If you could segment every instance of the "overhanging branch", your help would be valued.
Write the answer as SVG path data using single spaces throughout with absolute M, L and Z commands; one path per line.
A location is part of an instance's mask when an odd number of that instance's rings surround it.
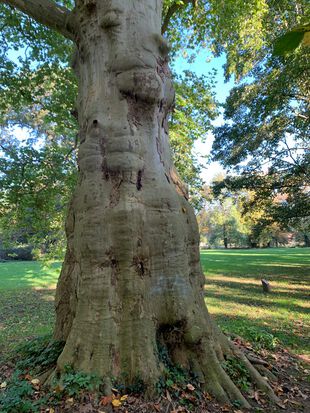
M 64 7 L 57 4 L 51 0 L 0 0 L 0 3 L 3 3 L 13 7 L 21 11 L 34 19 L 38 22 L 55 30 L 71 40 L 74 40 L 74 34 L 73 27 L 71 23 L 71 12 Z
M 182 8 L 189 3 L 192 3 L 194 7 L 197 5 L 197 0 L 183 0 L 182 4 L 176 2 L 174 3 L 169 7 L 167 12 L 164 18 L 161 31 L 163 35 L 167 30 L 170 22 L 170 21 L 173 16 L 178 10 Z

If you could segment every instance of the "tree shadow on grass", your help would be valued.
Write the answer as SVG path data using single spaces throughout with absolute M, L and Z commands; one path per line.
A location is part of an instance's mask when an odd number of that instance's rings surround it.
M 254 305 L 264 305 L 264 303 L 269 306 L 282 306 L 280 300 L 286 299 L 291 301 L 294 300 L 308 300 L 310 296 L 310 290 L 306 288 L 291 288 L 283 286 L 273 286 L 271 292 L 267 294 L 263 292 L 262 287 L 260 283 L 247 283 L 229 280 L 226 283 L 224 279 L 219 280 L 213 279 L 206 282 L 205 291 L 206 296 L 214 295 L 220 298 L 225 295 L 229 296 L 232 301 L 237 301 L 240 299 L 244 299 L 246 303 Z M 304 311 L 309 314 L 309 309 L 293 303 L 288 303 L 287 307 L 289 310 L 291 305 L 296 306 L 297 310 L 295 311 Z M 279 289 L 283 289 L 287 291 L 279 291 Z M 227 291 L 227 289 L 232 289 L 232 291 Z M 254 300 L 256 304 L 252 304 Z
M 274 295 L 273 297 L 275 301 L 273 303 L 271 300 L 271 295 L 268 295 L 268 297 L 264 297 L 262 292 L 262 297 L 254 296 L 252 291 L 252 293 L 248 295 L 243 296 L 239 294 L 235 294 L 231 291 L 212 290 L 207 288 L 205 292 L 205 296 L 207 299 L 211 297 L 220 301 L 226 303 L 229 302 L 235 304 L 243 304 L 247 305 L 251 307 L 266 307 L 270 311 L 276 312 L 280 309 L 284 309 L 288 312 L 293 312 L 302 313 L 308 315 L 309 313 L 309 308 L 303 307 L 297 304 L 290 302 L 284 303 L 276 300 L 278 299 L 280 294 Z M 289 300 L 288 294 L 282 295 Z M 298 297 L 293 297 L 296 299 Z M 223 303 L 223 307 L 225 304 Z M 228 287 L 231 288 L 231 286 Z
M 310 342 L 310 336 L 304 334 L 303 330 L 298 331 L 297 326 L 295 329 L 293 323 L 291 325 L 280 323 L 275 323 L 272 318 L 257 318 L 249 320 L 247 316 L 239 316 L 218 313 L 213 315 L 216 321 L 224 331 L 236 334 L 250 341 L 253 341 L 253 330 L 259 333 L 267 333 L 272 335 L 278 339 L 282 345 L 289 347 L 295 350 L 299 353 L 309 352 Z
M 214 250 L 202 251 L 201 258 L 203 267 L 206 274 L 227 274 L 240 275 L 253 278 L 259 277 L 264 278 L 265 276 L 280 277 L 288 282 L 300 282 L 300 278 L 303 277 L 303 281 L 310 276 L 310 250 L 305 248 L 300 248 L 295 250 L 291 249 L 263 250 Z
M 51 333 L 55 319 L 54 310 L 54 298 L 55 290 L 48 289 L 42 290 L 28 290 L 16 290 L 4 291 L 0 296 L 0 359 L 4 357 L 8 352 L 12 351 L 17 344 L 23 341 L 36 336 Z

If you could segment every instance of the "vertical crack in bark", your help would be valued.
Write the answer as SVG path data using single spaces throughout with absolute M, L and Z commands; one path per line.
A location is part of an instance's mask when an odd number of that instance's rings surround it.
M 135 256 L 133 259 L 133 265 L 137 274 L 142 278 L 148 273 L 147 264 L 147 259 L 140 256 Z
M 143 171 L 141 170 L 139 170 L 137 176 L 136 187 L 138 191 L 140 191 L 142 187 L 142 175 Z

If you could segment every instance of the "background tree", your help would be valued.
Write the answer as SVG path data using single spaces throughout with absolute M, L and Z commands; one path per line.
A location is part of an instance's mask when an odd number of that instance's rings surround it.
M 39 148 L 37 137 L 32 140 L 31 134 L 25 141 L 17 140 L 14 136 L 14 132 L 2 128 L 2 140 L 1 149 L 5 155 L 0 160 L 0 207 L 1 237 L 4 244 L 17 246 L 21 244 L 38 248 L 36 253 L 49 253 L 59 258 L 63 256 L 64 240 L 64 223 L 67 210 L 66 206 L 71 196 L 73 188 L 76 183 L 76 170 L 75 159 L 69 155 L 71 149 L 62 141 L 49 137 L 44 143 L 40 143 Z
M 197 217 L 202 241 L 206 245 L 214 247 L 245 247 L 249 246 L 249 240 L 252 226 L 251 217 L 242 215 L 243 203 L 248 195 L 246 192 L 234 193 L 223 190 L 221 194 L 216 197 L 213 195 L 212 186 L 204 186 L 204 195 L 205 203 L 204 207 L 199 213 Z M 224 176 L 219 175 L 214 178 L 213 183 L 224 181 Z
M 202 166 L 194 152 L 194 145 L 197 140 L 203 140 L 208 131 L 212 129 L 211 121 L 214 120 L 218 112 L 214 95 L 214 87 L 215 85 L 212 72 L 208 77 L 204 75 L 199 77 L 191 71 L 185 71 L 183 77 L 174 75 L 176 93 L 175 106 L 169 122 L 170 138 L 173 159 L 176 167 L 180 175 L 189 188 L 190 201 L 197 211 L 203 206 L 203 182 L 200 176 L 202 170 Z
M 250 231 L 241 215 L 241 211 L 240 211 L 232 198 L 225 198 L 223 201 L 216 200 L 210 204 L 202 211 L 198 214 L 198 221 L 201 227 L 202 225 L 201 236 L 209 246 L 216 247 L 223 247 L 227 248 L 236 247 L 248 247 L 248 236 Z
M 268 220 L 279 224 L 287 228 L 291 225 L 298 225 L 298 222 L 309 222 L 310 211 L 309 196 L 310 156 L 309 152 L 310 88 L 309 80 L 310 54 L 308 45 L 303 43 L 279 57 L 272 53 L 277 36 L 295 26 L 309 20 L 309 5 L 302 1 L 296 2 L 271 2 L 275 7 L 272 14 L 277 23 L 272 29 L 271 22 L 264 21 L 269 33 L 257 63 L 249 73 L 250 77 L 232 90 L 226 102 L 224 115 L 226 122 L 223 126 L 216 128 L 213 149 L 213 160 L 220 161 L 232 174 L 214 190 L 219 194 L 223 186 L 231 190 L 252 190 L 254 194 L 247 206 L 246 210 L 256 208 L 265 210 Z

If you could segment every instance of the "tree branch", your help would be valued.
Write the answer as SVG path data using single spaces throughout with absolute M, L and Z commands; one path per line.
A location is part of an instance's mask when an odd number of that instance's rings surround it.
M 298 117 L 302 119 L 307 120 L 309 119 L 309 117 L 297 112 L 294 112 L 294 114 Z
M 55 30 L 71 40 L 74 40 L 74 32 L 72 23 L 70 18 L 72 15 L 70 11 L 64 7 L 57 4 L 51 0 L 0 0 L 0 3 L 3 3 L 13 7 L 21 11 L 34 19 L 38 22 Z
M 197 0 L 183 0 L 183 2 L 182 4 L 178 4 L 177 2 L 174 3 L 169 7 L 167 12 L 164 18 L 161 31 L 163 35 L 167 30 L 170 22 L 170 21 L 173 16 L 178 10 L 182 8 L 189 3 L 192 3 L 194 7 L 197 5 Z

